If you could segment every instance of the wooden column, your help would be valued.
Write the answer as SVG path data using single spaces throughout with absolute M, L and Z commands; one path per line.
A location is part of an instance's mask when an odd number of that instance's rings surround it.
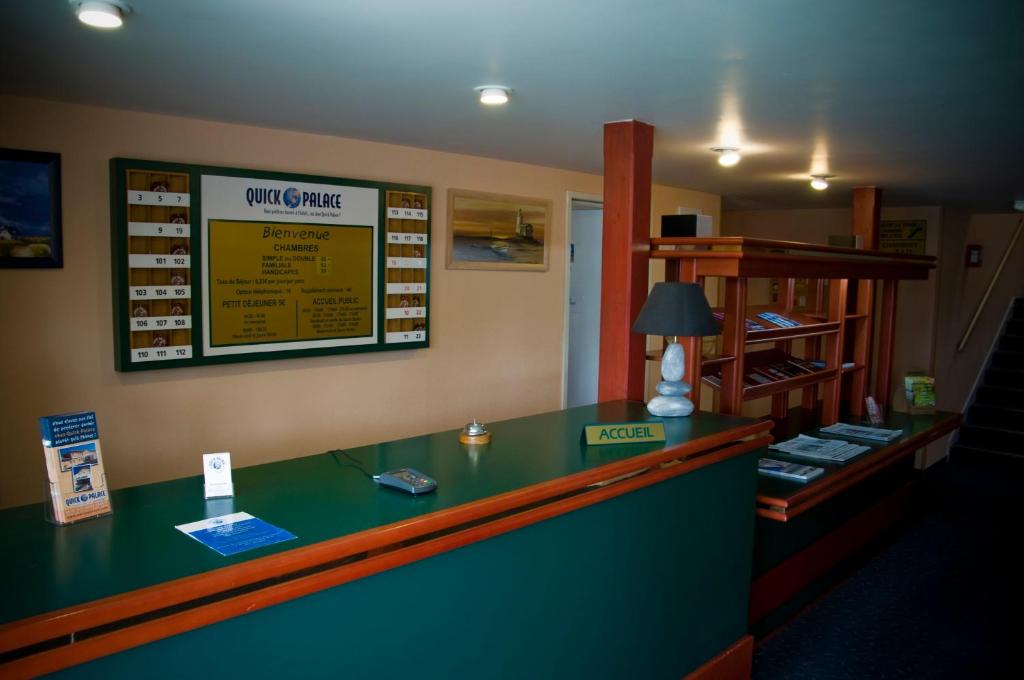
M 654 127 L 641 122 L 625 121 L 606 124 L 604 130 L 604 204 L 598 402 L 622 399 L 643 400 L 644 390 L 646 337 L 630 330 L 646 298 L 648 289 L 648 254 L 650 247 L 651 176 Z
M 862 417 L 865 408 L 864 401 L 870 377 L 875 285 L 873 280 L 858 280 L 856 292 L 856 314 L 864 317 L 855 320 L 853 354 L 852 359 L 856 365 L 862 367 L 850 377 L 850 415 L 856 418 Z M 862 237 L 864 249 L 877 250 L 880 215 L 881 190 L 875 187 L 860 187 L 853 190 L 853 210 L 852 233 Z

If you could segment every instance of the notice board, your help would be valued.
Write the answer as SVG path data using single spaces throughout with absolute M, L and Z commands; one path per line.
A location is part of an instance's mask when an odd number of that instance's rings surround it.
M 116 368 L 125 371 L 329 354 L 428 347 L 430 187 L 275 172 L 125 159 L 111 160 L 112 252 Z
M 884 220 L 880 222 L 879 233 L 879 244 L 878 249 L 884 252 L 915 255 L 926 255 L 927 220 L 916 219 L 914 220 Z

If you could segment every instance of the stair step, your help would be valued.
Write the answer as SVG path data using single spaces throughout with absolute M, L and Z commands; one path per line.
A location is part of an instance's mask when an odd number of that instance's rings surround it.
M 1019 319 L 1011 318 L 1007 323 L 1003 332 L 1014 335 L 1024 335 L 1024 319 Z
M 1005 351 L 1001 349 L 992 354 L 992 359 L 990 365 L 993 368 L 1003 368 L 1024 371 L 1024 352 L 1010 351 Z
M 983 384 L 991 386 L 1016 388 L 1019 389 L 1024 387 L 1024 371 L 1004 368 L 990 368 L 986 370 Z
M 1020 432 L 1024 432 L 1024 409 L 1008 408 L 1002 405 L 987 404 L 975 402 L 968 410 L 966 421 L 967 425 L 987 426 Z
M 950 450 L 950 456 L 954 461 L 961 462 L 968 460 L 975 462 L 982 461 L 1000 463 L 1009 463 L 1019 462 L 1024 466 L 1024 456 L 1016 454 L 976 447 L 954 444 Z
M 1019 409 L 1024 409 L 1024 389 L 1008 387 L 1003 387 L 987 385 L 983 385 L 978 388 L 975 400 L 976 404 L 996 405 L 998 406 Z
M 1008 453 L 1024 455 L 1024 432 L 1011 430 L 987 425 L 964 425 L 961 430 L 956 444 L 977 448 L 981 448 Z
M 997 351 L 1024 352 L 1024 336 L 1004 335 L 1000 339 L 997 346 Z

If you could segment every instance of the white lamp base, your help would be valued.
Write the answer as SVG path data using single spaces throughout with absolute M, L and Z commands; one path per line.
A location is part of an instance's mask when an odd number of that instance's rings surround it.
M 694 410 L 694 404 L 688 398 L 680 396 L 657 396 L 650 400 L 647 405 L 647 409 L 652 415 L 664 417 L 676 417 L 689 416 Z
M 661 369 L 663 381 L 658 384 L 656 390 L 660 396 L 654 397 L 647 405 L 647 409 L 652 415 L 664 417 L 683 417 L 688 416 L 693 412 L 695 407 L 691 400 L 684 396 L 691 391 L 691 386 L 681 380 L 684 374 L 685 354 L 681 344 L 672 341 L 666 348 L 662 358 Z

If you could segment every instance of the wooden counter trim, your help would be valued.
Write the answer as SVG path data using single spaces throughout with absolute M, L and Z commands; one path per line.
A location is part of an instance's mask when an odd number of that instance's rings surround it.
M 685 676 L 685 680 L 749 680 L 752 671 L 753 637 L 749 635 L 745 635 L 734 643 L 696 670 Z
M 785 522 L 819 505 L 825 501 L 876 472 L 889 466 L 906 456 L 960 427 L 963 416 L 957 415 L 911 437 L 871 454 L 817 483 L 813 481 L 788 499 L 775 497 L 764 494 L 757 494 L 758 507 L 757 514 L 767 519 Z
M 695 455 L 740 439 L 762 435 L 770 429 L 771 423 L 759 421 L 674 446 L 448 509 L 210 571 L 9 623 L 0 626 L 0 653 L 6 652 L 99 626 L 320 565 L 509 511 L 584 488 L 592 484 L 693 454 L 694 468 L 715 462 L 712 456 Z M 759 446 L 769 443 L 758 438 Z
M 753 580 L 751 591 L 748 622 L 752 625 L 790 600 L 804 588 L 827 573 L 841 562 L 865 547 L 870 541 L 898 518 L 906 516 L 909 512 L 913 482 L 896 489 L 891 495 L 882 498 L 829 533 Z
M 0 667 L 4 678 L 26 678 L 53 672 L 147 643 L 241 615 L 365 577 L 505 533 L 667 480 L 763 447 L 770 441 L 770 437 L 763 436 L 741 441 L 727 442 L 713 451 L 678 462 L 671 458 L 659 461 L 649 459 L 646 472 L 605 486 L 590 487 L 582 492 L 485 523 L 348 564 L 271 585 L 254 591 L 133 625 L 64 646 L 16 659 Z M 103 607 L 105 600 L 88 605 L 95 608 Z
M 796 250 L 875 257 L 913 262 L 919 261 L 930 262 L 936 261 L 935 256 L 892 253 L 875 249 L 842 247 L 793 241 L 740 237 L 657 237 L 651 239 L 651 247 L 674 246 L 725 246 Z

